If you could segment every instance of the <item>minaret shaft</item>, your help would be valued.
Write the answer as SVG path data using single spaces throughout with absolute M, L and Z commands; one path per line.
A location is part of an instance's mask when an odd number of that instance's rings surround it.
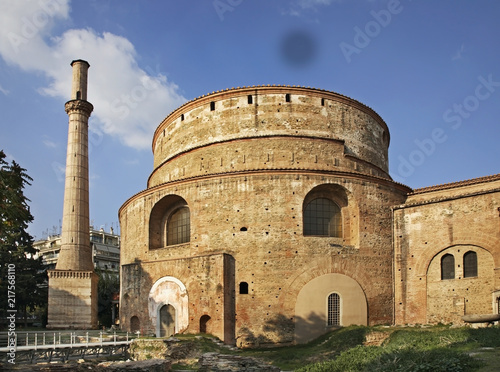
M 65 109 L 69 117 L 68 142 L 67 149 L 65 185 L 62 227 L 62 245 L 56 268 L 58 270 L 93 270 L 92 254 L 89 237 L 89 189 L 88 146 L 88 122 L 93 106 L 85 100 L 87 95 L 87 71 L 89 66 L 87 62 L 79 60 L 72 63 L 73 69 L 72 99 L 66 103 Z
M 88 120 L 93 109 L 93 105 L 86 101 L 87 97 L 87 72 L 89 65 L 86 61 L 77 60 L 72 62 L 73 72 L 73 78 L 71 98 L 65 105 L 65 109 L 69 117 L 69 123 L 62 228 L 61 248 L 55 270 L 48 270 L 48 321 L 47 328 L 62 329 L 74 328 L 81 329 L 96 328 L 98 323 L 97 316 L 97 292 L 98 276 L 94 271 L 90 241 L 89 220 L 89 178 L 88 155 Z

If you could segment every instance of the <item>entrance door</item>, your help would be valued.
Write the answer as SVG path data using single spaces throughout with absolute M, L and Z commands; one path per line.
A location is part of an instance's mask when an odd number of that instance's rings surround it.
M 175 309 L 172 305 L 168 304 L 161 307 L 160 312 L 160 337 L 167 337 L 171 336 L 175 334 Z

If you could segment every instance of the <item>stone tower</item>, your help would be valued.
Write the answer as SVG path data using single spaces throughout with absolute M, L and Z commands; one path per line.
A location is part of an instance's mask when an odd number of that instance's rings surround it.
M 56 269 L 49 272 L 48 328 L 97 328 L 97 286 L 98 278 L 94 271 L 92 259 L 92 252 L 89 235 L 89 192 L 88 169 L 88 120 L 94 107 L 87 100 L 87 73 L 89 65 L 86 61 L 76 60 L 71 63 L 73 71 L 71 98 L 65 105 L 65 110 L 69 117 L 69 122 L 62 229 L 62 243 Z
M 389 174 L 388 152 L 390 137 L 388 126 L 376 112 L 359 102 L 336 93 L 313 88 L 282 86 L 257 86 L 218 91 L 185 103 L 162 121 L 153 135 L 154 166 L 145 190 L 131 197 L 120 209 L 121 240 L 120 255 L 121 273 L 120 324 L 125 329 L 166 336 L 178 332 L 211 333 L 229 344 L 250 347 L 269 343 L 281 344 L 306 342 L 334 326 L 386 324 L 392 321 L 392 206 L 403 203 L 410 189 L 393 181 Z

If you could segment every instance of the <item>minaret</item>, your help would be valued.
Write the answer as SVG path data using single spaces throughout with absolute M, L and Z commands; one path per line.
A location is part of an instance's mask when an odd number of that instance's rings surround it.
M 92 105 L 87 100 L 87 72 L 90 65 L 85 61 L 77 60 L 72 62 L 73 74 L 71 100 L 65 103 L 65 110 L 69 117 L 69 123 L 66 166 L 62 227 L 62 244 L 56 268 L 58 270 L 93 270 L 92 253 L 90 244 L 89 225 L 89 182 L 88 159 L 88 120 L 93 109 Z
M 65 110 L 69 117 L 69 122 L 62 228 L 62 241 L 56 269 L 49 272 L 48 328 L 95 328 L 97 324 L 97 276 L 94 271 L 90 241 L 89 226 L 89 186 L 88 155 L 88 120 L 93 109 L 92 105 L 87 100 L 87 73 L 90 65 L 84 60 L 76 60 L 71 63 L 73 71 L 71 98 L 65 105 Z

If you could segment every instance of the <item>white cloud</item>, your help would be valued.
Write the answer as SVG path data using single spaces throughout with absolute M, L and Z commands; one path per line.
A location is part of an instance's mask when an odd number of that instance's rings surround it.
M 150 68 L 142 69 L 137 62 L 137 55 L 133 44 L 125 38 L 111 33 L 100 34 L 91 29 L 69 29 L 61 35 L 51 35 L 52 26 L 57 20 L 68 18 L 69 4 L 68 0 L 51 0 L 25 1 L 12 0 L 0 2 L 0 54 L 6 62 L 27 71 L 42 71 L 50 80 L 49 86 L 40 89 L 40 93 L 66 100 L 70 98 L 72 72 L 69 63 L 75 59 L 84 59 L 90 63 L 89 76 L 88 99 L 94 106 L 91 124 L 104 133 L 119 138 L 125 145 L 139 149 L 150 148 L 153 131 L 163 118 L 171 111 L 187 100 L 178 92 L 178 86 L 168 81 L 165 74 Z
M 40 70 L 39 65 L 49 62 L 50 48 L 43 40 L 49 36 L 52 28 L 57 21 L 68 18 L 69 9 L 68 0 L 4 0 L 0 2 L 0 52 L 4 60 L 11 65 L 16 65 L 25 70 Z

